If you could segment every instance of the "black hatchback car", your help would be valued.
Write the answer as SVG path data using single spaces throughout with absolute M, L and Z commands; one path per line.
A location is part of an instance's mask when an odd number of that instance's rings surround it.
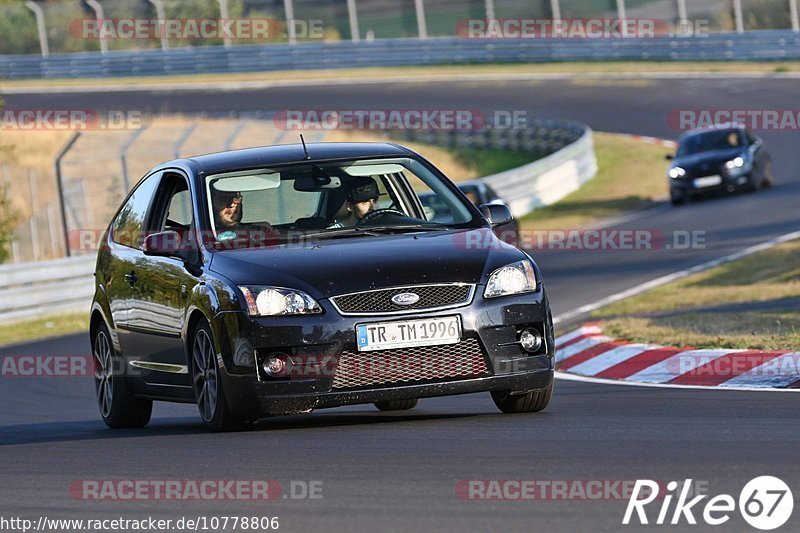
M 679 141 L 679 147 L 675 156 L 666 156 L 672 162 L 667 172 L 669 182 L 671 202 L 676 205 L 684 203 L 694 196 L 708 192 L 746 190 L 754 191 L 773 184 L 772 164 L 770 156 L 766 149 L 762 140 L 741 126 L 717 126 L 719 127 L 692 130 L 684 134 Z
M 90 331 L 96 367 L 95 381 L 100 412 L 109 427 L 141 427 L 149 422 L 153 400 L 197 403 L 203 422 L 212 430 L 234 429 L 262 417 L 310 412 L 314 409 L 351 404 L 373 403 L 381 410 L 411 409 L 419 398 L 488 391 L 501 412 L 536 412 L 548 406 L 553 388 L 554 351 L 552 318 L 540 271 L 530 255 L 497 239 L 491 227 L 511 221 L 507 206 L 474 206 L 445 176 L 421 156 L 399 145 L 375 143 L 321 143 L 248 149 L 177 160 L 156 167 L 138 183 L 110 223 L 98 255 Z M 433 193 L 450 208 L 447 219 L 429 220 L 418 195 Z

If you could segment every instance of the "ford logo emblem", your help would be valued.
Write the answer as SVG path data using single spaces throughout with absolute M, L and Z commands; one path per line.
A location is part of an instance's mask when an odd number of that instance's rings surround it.
M 418 302 L 420 298 L 416 293 L 410 292 L 406 292 L 395 295 L 390 300 L 395 304 L 405 306 L 412 305 Z

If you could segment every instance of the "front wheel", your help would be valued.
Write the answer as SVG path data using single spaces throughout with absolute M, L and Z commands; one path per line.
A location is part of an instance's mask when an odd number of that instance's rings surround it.
M 94 376 L 95 388 L 98 405 L 102 419 L 107 426 L 114 429 L 127 428 L 140 428 L 146 426 L 150 421 L 152 410 L 152 401 L 138 398 L 132 393 L 129 383 L 124 376 L 125 370 L 122 359 L 115 353 L 108 330 L 104 324 L 97 328 L 92 339 L 92 348 L 94 367 Z
M 191 365 L 194 391 L 197 405 L 204 423 L 211 431 L 229 431 L 241 429 L 244 423 L 231 412 L 226 400 L 220 375 L 220 371 L 216 356 L 211 329 L 207 321 L 203 318 L 198 324 L 195 330 L 191 347 Z
M 494 391 L 491 393 L 493 401 L 500 411 L 507 414 L 518 413 L 537 412 L 546 408 L 549 403 L 552 396 L 553 388 L 553 381 L 546 388 L 532 391 L 527 393 L 514 395 L 509 391 Z

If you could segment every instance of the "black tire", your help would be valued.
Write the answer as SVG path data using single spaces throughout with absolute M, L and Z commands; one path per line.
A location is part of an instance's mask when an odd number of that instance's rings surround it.
M 670 201 L 674 206 L 685 204 L 689 199 L 689 195 L 687 191 L 671 189 L 670 194 Z
M 766 188 L 774 186 L 774 175 L 773 168 L 771 160 L 767 160 L 764 166 L 762 186 Z
M 152 412 L 152 401 L 138 398 L 133 393 L 127 378 L 123 376 L 125 372 L 124 361 L 114 350 L 110 335 L 104 323 L 93 332 L 92 345 L 95 389 L 98 405 L 102 419 L 107 426 L 114 429 L 144 427 L 149 423 Z
M 418 399 L 406 399 L 404 400 L 391 400 L 376 402 L 374 404 L 379 410 L 384 411 L 390 411 L 409 410 L 414 408 L 418 403 Z
M 218 365 L 216 363 L 216 351 L 214 347 L 213 336 L 209 324 L 205 319 L 201 319 L 194 329 L 189 350 L 189 365 L 191 370 L 193 387 L 197 406 L 204 424 L 209 429 L 216 432 L 241 430 L 246 424 L 230 410 L 225 395 Z
M 759 191 L 762 187 L 764 182 L 763 174 L 761 172 L 754 169 L 748 179 L 746 190 L 750 192 L 755 192 Z
M 495 391 L 491 393 L 493 401 L 500 411 L 507 414 L 520 413 L 537 412 L 545 409 L 551 400 L 553 389 L 553 381 L 546 388 L 529 392 L 525 394 L 513 395 L 508 391 Z

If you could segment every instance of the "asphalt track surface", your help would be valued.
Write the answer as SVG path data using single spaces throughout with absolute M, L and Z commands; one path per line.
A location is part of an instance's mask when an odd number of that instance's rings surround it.
M 455 494 L 459 480 L 518 479 L 555 480 L 703 480 L 711 494 L 730 493 L 736 497 L 747 480 L 760 475 L 776 475 L 798 491 L 800 476 L 797 455 L 798 419 L 795 394 L 639 388 L 560 381 L 549 409 L 536 415 L 500 415 L 487 394 L 422 400 L 416 410 L 399 414 L 380 413 L 370 406 L 355 406 L 265 421 L 257 430 L 233 434 L 207 434 L 193 407 L 157 404 L 152 425 L 141 431 L 109 431 L 100 423 L 89 378 L 1 378 L 0 453 L 3 458 L 0 513 L 5 516 L 76 518 L 126 518 L 232 515 L 280 516 L 282 530 L 511 530 L 515 531 L 614 530 L 620 527 L 626 501 L 465 501 Z M 536 116 L 573 118 L 589 124 L 593 129 L 676 138 L 665 118 L 674 109 L 794 109 L 799 88 L 796 79 L 729 80 L 593 81 L 422 83 L 284 88 L 227 92 L 183 91 L 178 94 L 156 91 L 63 95 L 6 95 L 7 107 L 42 109 L 125 109 L 164 113 L 241 113 L 287 109 L 435 109 L 526 110 Z M 657 277 L 720 257 L 798 229 L 800 134 L 796 131 L 762 132 L 775 162 L 776 186 L 763 192 L 710 199 L 677 209 L 665 207 L 614 229 L 653 229 L 668 237 L 675 231 L 706 231 L 706 247 L 692 250 L 659 249 L 640 251 L 598 250 L 536 251 L 557 315 Z M 67 487 L 77 479 L 275 479 L 287 488 L 291 480 L 323 481 L 322 500 L 278 500 L 272 503 L 143 501 L 131 502 L 89 502 L 71 498 Z M 89 354 L 88 338 L 80 335 L 4 348 L 3 355 Z M 737 512 L 725 528 L 748 527 Z M 797 515 L 783 529 L 800 530 Z

